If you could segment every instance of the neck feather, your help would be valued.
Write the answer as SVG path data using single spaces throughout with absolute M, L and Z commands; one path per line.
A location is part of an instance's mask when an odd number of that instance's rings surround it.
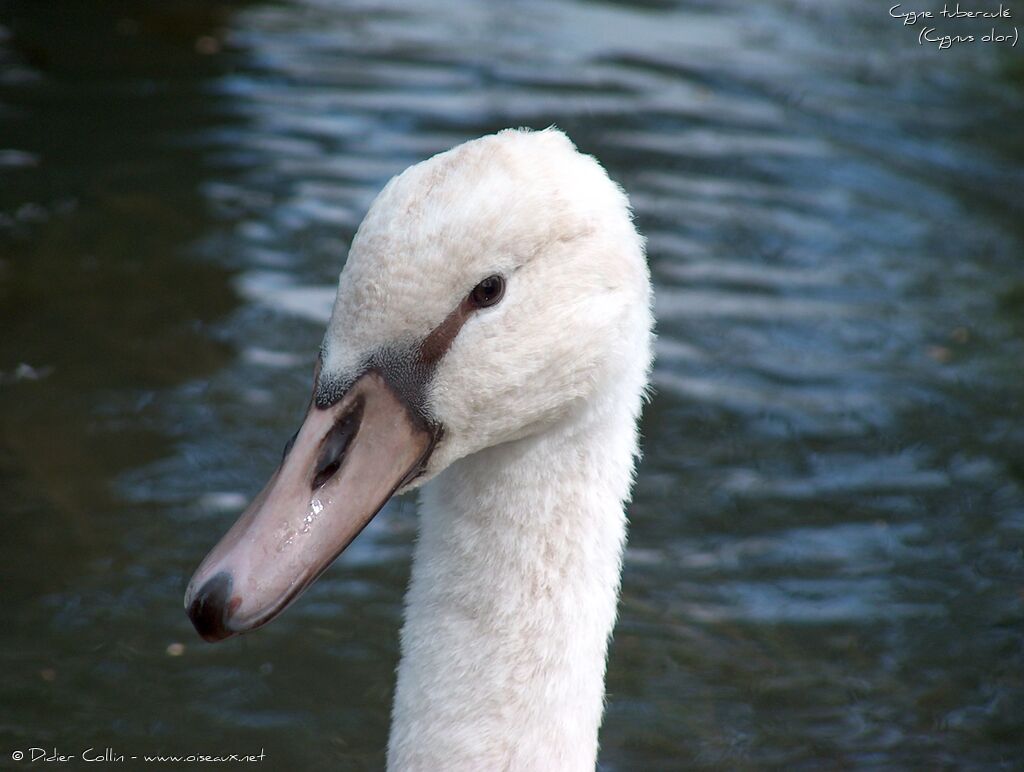
M 388 757 L 390 770 L 594 769 L 603 704 L 607 647 L 615 619 L 626 526 L 622 503 L 628 497 L 637 445 L 635 424 L 640 398 L 635 392 L 624 400 L 608 398 L 542 434 L 492 448 L 458 461 L 423 489 L 419 532 L 408 595 Z

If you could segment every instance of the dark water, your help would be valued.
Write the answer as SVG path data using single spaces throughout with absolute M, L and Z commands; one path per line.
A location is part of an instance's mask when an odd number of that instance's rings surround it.
M 657 396 L 648 411 L 619 622 L 611 655 L 602 769 L 1021 769 L 1024 754 L 1024 48 L 977 42 L 939 51 L 870 3 L 550 3 L 130 2 L 0 1 L 0 504 L 3 628 L 0 650 L 0 768 L 15 749 L 113 747 L 117 753 L 259 753 L 273 769 L 379 769 L 383 761 L 401 607 L 415 525 L 414 501 L 397 501 L 298 605 L 260 633 L 211 648 L 198 642 L 180 606 L 186 577 L 270 471 L 306 400 L 310 367 L 350 237 L 377 189 L 404 166 L 465 139 L 510 125 L 561 126 L 628 188 L 649 243 L 659 322 Z

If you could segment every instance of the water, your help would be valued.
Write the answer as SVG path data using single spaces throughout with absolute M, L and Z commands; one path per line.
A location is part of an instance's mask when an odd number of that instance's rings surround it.
M 4 627 L 0 658 L 0 753 L 37 746 L 77 754 L 89 745 L 122 753 L 267 753 L 272 769 L 380 768 L 383 760 L 402 601 L 415 525 L 414 501 L 397 501 L 295 607 L 259 633 L 211 648 L 197 641 L 180 606 L 189 573 L 264 480 L 301 415 L 316 347 L 350 237 L 377 189 L 404 166 L 465 139 L 510 125 L 561 126 L 631 192 L 656 282 L 659 331 L 656 396 L 644 419 L 645 457 L 637 486 L 600 756 L 602 769 L 1021 768 L 1024 744 L 1024 58 L 1006 45 L 917 46 L 916 31 L 861 3 L 475 3 L 286 1 L 255 3 L 25 2 L 0 3 L 0 470 Z

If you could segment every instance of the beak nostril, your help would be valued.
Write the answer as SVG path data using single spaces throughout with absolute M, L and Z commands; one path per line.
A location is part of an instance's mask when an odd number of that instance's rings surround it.
M 363 402 L 358 400 L 344 416 L 340 418 L 330 430 L 323 441 L 321 451 L 316 463 L 311 485 L 313 491 L 324 485 L 340 468 L 345 458 L 346 453 L 359 428 L 362 416 Z
M 315 475 L 312 482 L 312 488 L 315 490 L 323 485 L 337 472 L 341 465 L 341 460 L 334 460 L 326 466 L 318 471 Z

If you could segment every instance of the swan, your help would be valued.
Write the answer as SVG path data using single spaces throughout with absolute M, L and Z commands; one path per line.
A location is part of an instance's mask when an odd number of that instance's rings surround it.
M 185 606 L 200 636 L 211 642 L 257 628 L 276 616 L 324 571 L 393 494 L 420 488 L 418 533 L 407 595 L 387 757 L 389 770 L 594 770 L 602 717 L 607 649 L 615 620 L 626 531 L 625 512 L 639 450 L 637 426 L 652 362 L 652 294 L 645 252 L 625 195 L 594 158 L 580 153 L 565 134 L 553 127 L 542 131 L 510 129 L 465 143 L 411 167 L 390 181 L 375 199 L 352 241 L 314 373 L 312 394 L 306 416 L 267 485 L 200 565 L 186 590 Z

